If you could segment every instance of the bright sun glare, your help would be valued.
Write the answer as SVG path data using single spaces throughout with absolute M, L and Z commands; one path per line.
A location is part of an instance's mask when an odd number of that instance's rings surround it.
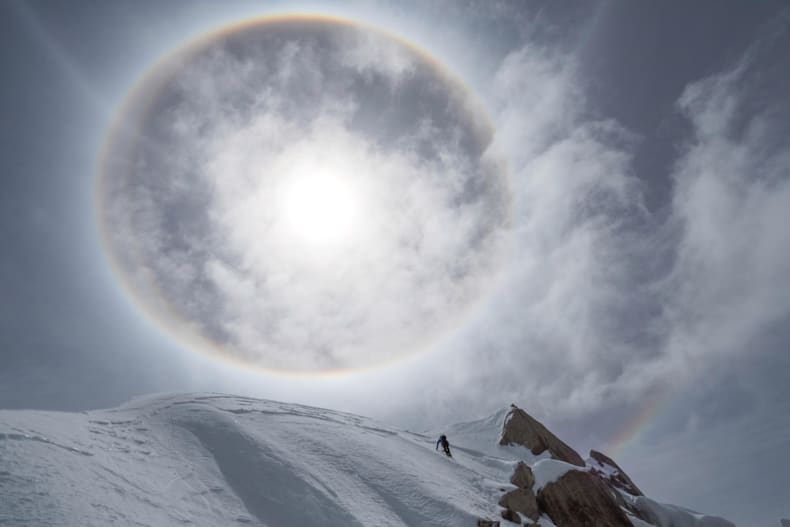
M 335 244 L 348 239 L 353 233 L 358 205 L 355 193 L 349 184 L 333 174 L 317 173 L 296 178 L 288 184 L 283 195 L 282 210 L 285 222 L 291 232 L 305 241 L 315 245 L 326 245 Z

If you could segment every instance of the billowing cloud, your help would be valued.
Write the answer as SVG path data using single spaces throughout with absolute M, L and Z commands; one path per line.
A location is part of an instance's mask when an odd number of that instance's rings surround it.
M 616 122 L 596 116 L 580 88 L 584 85 L 571 55 L 528 44 L 503 58 L 488 96 L 494 102 L 497 133 L 493 146 L 511 163 L 515 189 L 512 250 L 504 279 L 486 307 L 441 356 L 443 383 L 425 379 L 430 395 L 422 404 L 435 412 L 453 414 L 460 408 L 488 411 L 510 401 L 521 401 L 539 415 L 550 413 L 555 422 L 615 410 L 627 416 L 629 404 L 642 405 L 659 394 L 717 370 L 724 361 L 754 353 L 764 333 L 789 317 L 790 240 L 784 231 L 790 220 L 790 152 L 786 144 L 788 108 L 753 95 L 766 92 L 753 85 L 756 78 L 773 85 L 776 81 L 750 74 L 754 58 L 750 56 L 730 70 L 690 84 L 677 102 L 676 110 L 690 128 L 677 131 L 678 156 L 665 176 L 673 182 L 672 199 L 667 208 L 652 213 L 643 204 L 643 185 L 633 167 L 634 154 L 641 139 Z M 435 400 L 444 401 L 445 410 L 436 410 Z

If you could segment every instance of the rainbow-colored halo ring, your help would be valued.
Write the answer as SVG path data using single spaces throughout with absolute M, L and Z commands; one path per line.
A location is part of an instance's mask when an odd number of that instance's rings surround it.
M 168 56 L 143 77 L 122 106 L 102 152 L 97 189 L 97 209 L 106 253 L 127 291 L 149 316 L 192 348 L 245 364 L 277 372 L 333 372 L 380 365 L 424 349 L 461 324 L 465 314 L 489 291 L 501 259 L 503 234 L 510 220 L 510 190 L 502 163 L 487 152 L 493 135 L 490 122 L 465 87 L 425 51 L 385 31 L 344 19 L 302 15 L 272 17 L 245 22 L 209 34 Z

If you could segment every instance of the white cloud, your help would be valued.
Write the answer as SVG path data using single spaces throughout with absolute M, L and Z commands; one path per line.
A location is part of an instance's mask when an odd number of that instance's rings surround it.
M 785 231 L 790 219 L 790 149 L 774 142 L 771 111 L 744 116 L 742 107 L 748 86 L 748 68 L 746 62 L 732 71 L 703 80 L 688 87 L 678 103 L 693 125 L 694 140 L 678 163 L 675 173 L 674 217 L 682 234 L 673 274 L 665 285 L 673 293 L 666 306 L 671 329 L 670 351 L 692 360 L 695 355 L 747 353 L 753 340 L 770 325 L 790 316 L 790 281 L 790 240 Z
M 493 148 L 505 153 L 513 171 L 516 208 L 508 272 L 480 315 L 450 344 L 440 359 L 443 382 L 423 379 L 437 399 L 447 399 L 446 414 L 482 412 L 519 400 L 539 415 L 550 411 L 553 420 L 562 420 L 653 397 L 655 389 L 690 381 L 729 357 L 753 354 L 763 332 L 790 316 L 790 239 L 785 232 L 790 220 L 790 149 L 776 138 L 782 124 L 773 107 L 750 115 L 743 99 L 749 94 L 748 67 L 743 66 L 688 86 L 678 104 L 695 132 L 673 167 L 674 193 L 669 216 L 651 216 L 642 205 L 640 184 L 630 165 L 635 139 L 615 123 L 591 119 L 571 57 L 551 54 L 542 48 L 528 46 L 505 57 L 491 89 L 498 109 L 495 118 L 498 134 Z M 444 413 L 426 402 L 434 415 Z
M 394 86 L 398 85 L 403 76 L 413 76 L 417 67 L 411 52 L 402 45 L 391 40 L 381 39 L 378 35 L 369 32 L 347 31 L 339 35 L 340 44 L 339 48 L 341 51 L 336 59 L 339 63 L 351 68 L 364 76 L 370 82 L 373 75 L 379 75 L 385 78 Z

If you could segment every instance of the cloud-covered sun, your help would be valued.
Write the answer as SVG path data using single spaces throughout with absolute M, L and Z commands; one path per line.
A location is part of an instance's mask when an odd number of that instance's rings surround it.
M 297 239 L 318 247 L 332 246 L 353 239 L 359 219 L 359 195 L 348 181 L 344 180 L 341 174 L 336 174 L 329 170 L 317 169 L 308 173 L 296 173 L 286 184 L 279 203 L 280 213 L 286 227 Z

